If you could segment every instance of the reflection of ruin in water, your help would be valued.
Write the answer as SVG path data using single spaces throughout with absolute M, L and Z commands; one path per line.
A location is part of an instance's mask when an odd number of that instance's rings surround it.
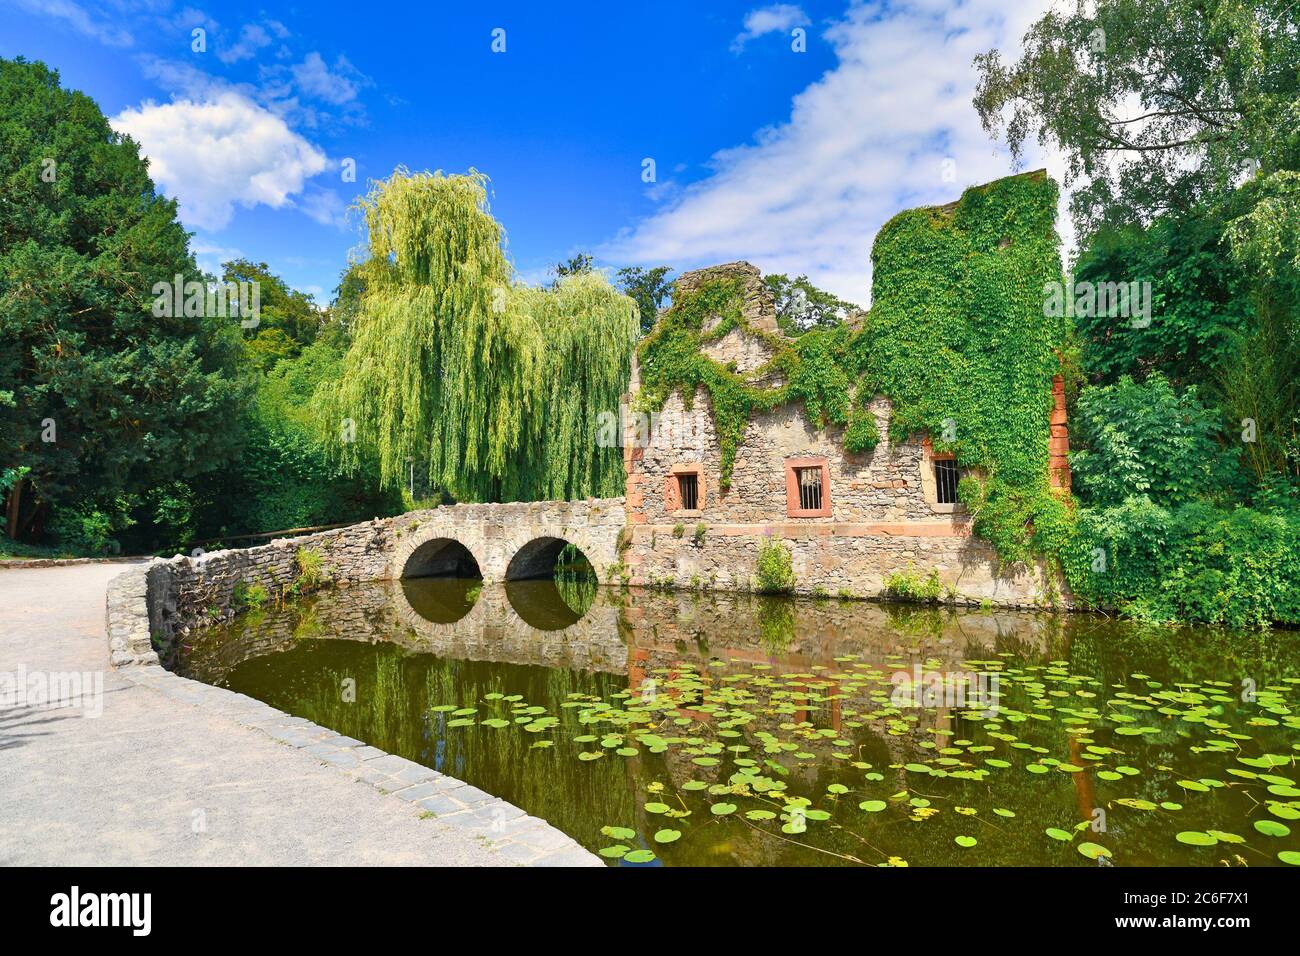
M 551 579 L 497 584 L 454 578 L 424 578 L 370 583 L 316 593 L 294 604 L 252 612 L 225 625 L 191 635 L 185 662 L 187 674 L 214 683 L 240 662 L 284 649 L 300 638 L 393 643 L 409 653 L 626 674 L 630 689 L 638 689 L 650 671 L 679 664 L 705 665 L 711 659 L 762 663 L 779 675 L 835 665 L 835 657 L 858 655 L 862 661 L 901 670 L 926 661 L 954 669 L 971 656 L 996 652 L 1041 655 L 1059 638 L 1063 620 L 1056 616 L 959 610 L 895 608 L 870 603 L 769 598 L 739 593 L 696 594 L 591 588 L 585 613 L 577 613 Z

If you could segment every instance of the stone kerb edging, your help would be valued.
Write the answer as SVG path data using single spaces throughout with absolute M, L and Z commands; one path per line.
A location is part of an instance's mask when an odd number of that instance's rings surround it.
M 438 825 L 461 831 L 481 840 L 488 849 L 499 855 L 501 865 L 558 866 L 605 866 L 600 859 L 561 831 L 508 802 L 457 779 L 284 712 L 245 695 L 184 678 L 162 667 L 150 640 L 151 588 L 156 596 L 170 580 L 176 562 L 184 559 L 156 560 L 112 578 L 107 587 L 106 613 L 111 663 L 126 680 L 184 704 L 199 706 L 308 754 L 350 776 L 409 803 Z

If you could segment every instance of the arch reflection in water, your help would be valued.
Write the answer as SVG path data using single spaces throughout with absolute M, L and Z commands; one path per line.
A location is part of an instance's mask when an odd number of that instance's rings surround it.
M 596 597 L 598 582 L 592 565 L 579 548 L 563 539 L 543 536 L 527 543 L 516 553 L 507 570 L 506 595 L 513 609 L 525 623 L 540 630 L 559 630 L 575 624 L 587 613 Z
M 420 578 L 403 578 L 400 582 L 403 594 L 413 611 L 425 620 L 437 624 L 453 624 L 466 617 L 474 607 L 482 591 L 483 583 L 480 579 L 436 577 Z
M 511 606 L 524 622 L 539 630 L 560 630 L 571 626 L 582 619 L 595 601 L 598 588 L 594 579 L 557 577 L 547 580 L 506 581 L 505 586 L 506 596 Z

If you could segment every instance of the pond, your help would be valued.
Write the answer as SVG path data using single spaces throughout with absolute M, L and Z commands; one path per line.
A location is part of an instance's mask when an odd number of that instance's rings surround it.
M 551 822 L 614 865 L 1037 865 L 1300 865 L 1300 720 L 1298 635 L 1145 627 L 1094 616 L 884 606 L 865 602 L 567 587 L 550 580 L 498 583 L 431 578 L 378 583 L 318 594 L 284 607 L 261 609 L 191 637 L 178 665 L 185 675 L 233 690 L 466 781 Z

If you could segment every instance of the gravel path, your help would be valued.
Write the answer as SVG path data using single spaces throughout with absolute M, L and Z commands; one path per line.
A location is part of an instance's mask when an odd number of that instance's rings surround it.
M 253 864 L 264 865 L 600 865 L 598 859 L 549 826 L 474 788 L 285 715 L 249 698 L 180 678 L 154 666 L 108 670 L 104 620 L 105 585 L 124 565 L 80 565 L 35 569 L 0 569 L 0 864 L 153 865 Z M 73 672 L 85 675 L 86 699 L 75 707 L 13 706 L 3 695 L 16 676 L 30 681 Z

